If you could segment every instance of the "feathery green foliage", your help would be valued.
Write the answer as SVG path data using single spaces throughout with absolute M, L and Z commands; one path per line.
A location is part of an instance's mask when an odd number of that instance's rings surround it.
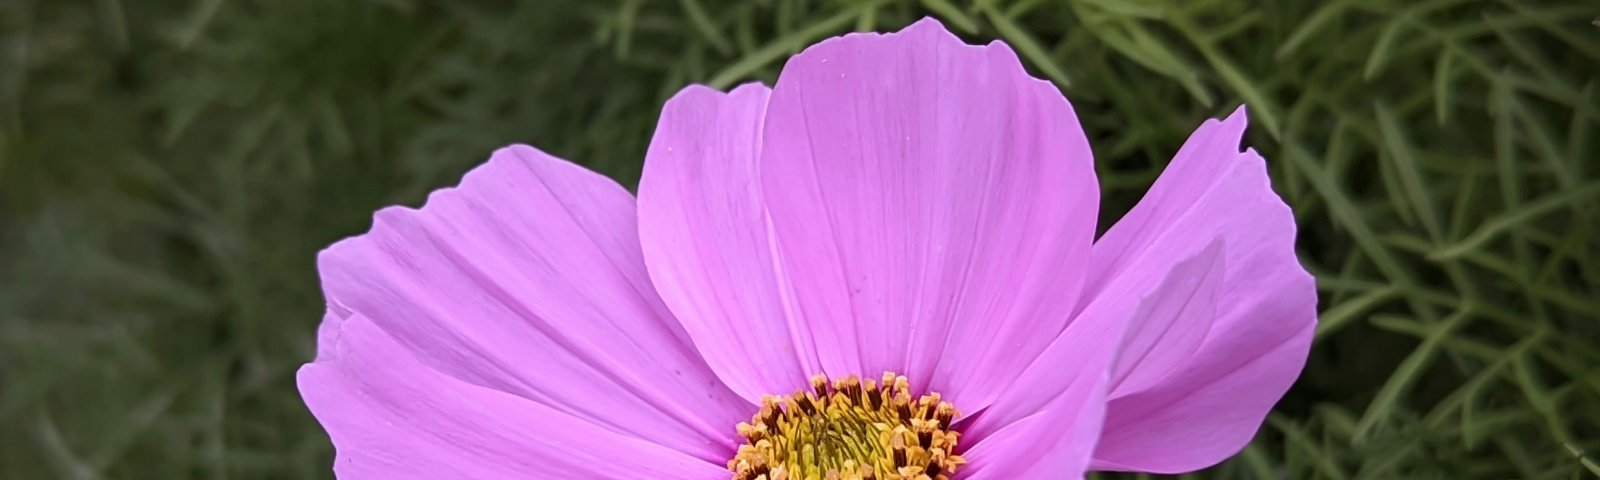
M 771 82 L 786 56 L 819 39 L 851 30 L 891 30 L 930 14 L 973 41 L 1005 39 L 1039 76 L 1055 81 L 1071 97 L 1095 145 L 1109 220 L 1127 211 L 1198 122 L 1248 102 L 1253 126 L 1249 141 L 1269 159 L 1275 184 L 1300 219 L 1300 258 L 1318 277 L 1323 316 L 1307 372 L 1243 455 L 1193 478 L 1369 479 L 1573 479 L 1600 475 L 1600 146 L 1600 7 L 1558 0 L 1253 0 L 606 0 L 597 2 L 462 0 L 9 0 L 0 3 L 0 379 L 0 478 L 329 478 L 330 446 L 297 397 L 292 375 L 313 353 L 313 332 L 322 310 L 313 260 L 318 248 L 367 229 L 371 212 L 389 203 L 416 204 L 433 188 L 450 185 L 498 144 L 527 141 L 632 184 L 662 100 L 687 83 Z

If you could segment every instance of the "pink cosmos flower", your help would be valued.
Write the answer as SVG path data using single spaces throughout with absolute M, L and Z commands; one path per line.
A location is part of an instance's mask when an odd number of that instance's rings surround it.
M 380 210 L 369 233 L 336 243 L 318 258 L 329 311 L 319 332 L 317 359 L 299 372 L 299 390 L 338 450 L 334 470 L 341 479 L 562 479 L 1081 478 L 1088 469 L 1179 473 L 1212 465 L 1242 449 L 1303 366 L 1315 324 L 1314 284 L 1293 255 L 1294 218 L 1270 187 L 1262 157 L 1239 146 L 1246 123 L 1244 111 L 1200 125 L 1137 207 L 1095 241 L 1099 194 L 1090 149 L 1071 106 L 1051 84 L 1030 77 L 1007 45 L 968 46 L 930 19 L 891 35 L 854 34 L 821 42 L 790 59 L 773 89 L 751 83 L 726 94 L 690 86 L 667 103 L 648 153 L 637 200 L 615 182 L 527 146 L 504 147 L 452 188 L 435 192 L 422 209 Z

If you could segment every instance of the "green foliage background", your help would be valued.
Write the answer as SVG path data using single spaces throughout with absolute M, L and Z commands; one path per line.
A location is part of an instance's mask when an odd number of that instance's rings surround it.
M 771 82 L 786 56 L 817 39 L 852 30 L 891 30 L 930 13 L 973 42 L 1001 38 L 1015 46 L 1036 73 L 1063 86 L 1090 131 L 1107 197 L 1103 218 L 1116 219 L 1135 201 L 1197 122 L 1248 102 L 1253 122 L 1249 141 L 1269 158 L 1275 183 L 1299 216 L 1301 260 L 1318 276 L 1323 315 L 1307 372 L 1243 455 L 1195 478 L 1376 479 L 1567 479 L 1600 477 L 1600 109 L 1600 4 L 1589 1 L 1189 0 L 604 0 L 600 1 L 418 0 L 0 0 L 0 412 L 0 479 L 328 478 L 330 447 L 294 392 L 293 372 L 313 354 L 313 331 L 322 309 L 312 258 L 318 248 L 368 228 L 371 211 L 388 204 L 415 204 L 508 142 L 530 142 L 631 184 L 662 100 L 687 83 Z

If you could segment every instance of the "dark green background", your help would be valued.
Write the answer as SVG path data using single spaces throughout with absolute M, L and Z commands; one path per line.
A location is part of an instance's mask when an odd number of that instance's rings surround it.
M 879 0 L 875 1 L 143 0 L 0 0 L 0 479 L 327 478 L 330 446 L 297 397 L 292 374 L 313 352 L 313 331 L 322 311 L 313 259 L 318 248 L 367 229 L 372 211 L 393 203 L 415 205 L 503 144 L 527 141 L 632 184 L 662 100 L 687 83 L 770 82 L 787 55 L 823 37 L 853 30 L 891 30 L 930 13 L 973 42 L 1003 37 L 1039 75 L 1056 81 L 1074 102 L 1096 149 L 1108 220 L 1120 217 L 1198 122 L 1248 101 L 1254 122 L 1248 140 L 1268 157 L 1276 186 L 1300 219 L 1300 258 L 1318 277 L 1323 317 L 1308 370 L 1242 456 L 1200 477 L 1318 479 L 1568 479 L 1600 476 L 1600 173 L 1600 4 L 1590 1 Z

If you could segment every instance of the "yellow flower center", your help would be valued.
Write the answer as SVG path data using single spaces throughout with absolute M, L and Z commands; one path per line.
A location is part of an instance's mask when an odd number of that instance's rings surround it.
M 737 433 L 746 440 L 728 464 L 733 480 L 948 480 L 966 460 L 953 453 L 960 434 L 950 428 L 959 412 L 935 392 L 913 399 L 906 377 L 885 372 L 880 383 L 849 376 L 831 382 L 822 374 L 811 378 L 811 390 L 800 390 L 791 395 L 766 397 L 760 410 L 750 421 L 737 424 Z

